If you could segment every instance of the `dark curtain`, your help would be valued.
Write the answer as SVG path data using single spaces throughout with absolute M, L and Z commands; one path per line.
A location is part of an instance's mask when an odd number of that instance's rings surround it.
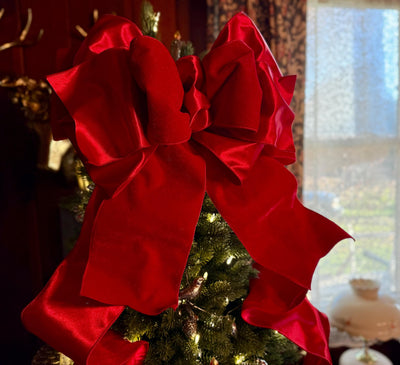
M 306 20 L 306 0 L 207 0 L 207 44 L 209 48 L 220 30 L 229 19 L 237 12 L 244 11 L 251 17 L 262 33 L 277 61 L 284 75 L 297 74 L 297 81 L 295 91 L 291 106 L 296 115 L 293 125 L 293 131 L 297 157 L 297 162 L 289 167 L 296 177 L 299 185 L 298 194 L 301 198 L 302 190 L 303 166 L 303 136 L 304 114 L 305 60 Z

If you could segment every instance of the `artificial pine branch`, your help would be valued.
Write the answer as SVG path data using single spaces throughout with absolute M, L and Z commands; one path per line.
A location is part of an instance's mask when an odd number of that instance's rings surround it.
M 158 26 L 160 17 L 160 13 L 159 12 L 155 12 L 151 3 L 147 1 L 144 1 L 142 5 L 141 12 L 141 26 L 142 32 L 143 34 L 151 37 L 156 38 L 158 30 Z

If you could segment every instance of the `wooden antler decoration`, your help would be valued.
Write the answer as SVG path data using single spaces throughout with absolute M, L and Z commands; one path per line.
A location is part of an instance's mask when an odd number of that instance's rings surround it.
M 83 27 L 79 25 L 75 25 L 75 30 L 84 38 L 86 37 L 88 33 L 87 32 Z M 93 24 L 94 24 L 98 21 L 99 17 L 99 11 L 98 9 L 94 9 L 92 14 Z M 111 14 L 116 15 L 117 15 L 115 11 L 112 11 Z
M 81 36 L 85 38 L 87 36 L 87 32 L 84 28 L 79 25 L 76 25 L 75 28 L 79 33 Z M 94 9 L 93 12 L 93 23 L 96 23 L 99 17 L 99 13 L 98 9 Z
M 28 12 L 28 16 L 26 24 L 19 37 L 13 41 L 5 43 L 1 45 L 0 46 L 0 52 L 16 46 L 22 46 L 24 47 L 33 45 L 40 41 L 41 38 L 45 30 L 41 29 L 40 30 L 36 39 L 34 40 L 26 40 L 26 38 L 29 32 L 31 26 L 32 20 L 32 10 L 30 7 L 27 12 Z M 0 11 L 0 20 L 3 15 L 4 13 L 4 9 L 3 7 Z

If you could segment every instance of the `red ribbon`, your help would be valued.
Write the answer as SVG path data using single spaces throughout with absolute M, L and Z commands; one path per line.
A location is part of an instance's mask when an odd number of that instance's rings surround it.
M 59 267 L 43 290 L 22 313 L 25 326 L 55 348 L 73 358 L 77 364 L 142 364 L 147 350 L 146 342 L 128 343 L 108 329 L 126 306 L 146 314 L 155 315 L 170 307 L 177 308 L 179 288 L 206 190 L 221 214 L 237 235 L 257 264 L 260 274 L 251 284 L 250 293 L 243 306 L 242 316 L 248 322 L 257 326 L 274 328 L 308 351 L 309 364 L 326 364 L 330 362 L 327 341 L 329 327 L 326 317 L 315 309 L 305 298 L 316 264 L 338 241 L 349 236 L 335 224 L 302 206 L 296 197 L 296 180 L 283 166 L 295 160 L 291 128 L 293 113 L 289 107 L 296 77 L 282 76 L 266 43 L 250 19 L 245 14 L 237 14 L 227 24 L 202 62 L 195 56 L 184 57 L 175 63 L 166 48 L 158 41 L 142 35 L 136 26 L 125 18 L 106 16 L 98 21 L 79 50 L 73 69 L 48 77 L 49 81 L 70 114 L 52 125 L 55 138 L 70 138 L 96 185 L 87 209 L 80 237 L 75 248 Z

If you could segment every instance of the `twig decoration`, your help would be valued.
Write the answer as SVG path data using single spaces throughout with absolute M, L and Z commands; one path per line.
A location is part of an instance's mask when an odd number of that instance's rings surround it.
M 41 29 L 40 30 L 36 39 L 32 40 L 26 40 L 28 34 L 32 23 L 32 10 L 30 7 L 27 11 L 28 15 L 26 24 L 19 37 L 14 40 L 13 41 L 4 43 L 5 44 L 0 45 L 0 52 L 8 49 L 14 47 L 20 46 L 22 47 L 31 46 L 39 42 L 43 35 L 44 31 L 45 30 Z M 0 11 L 0 20 L 4 14 L 4 9 L 3 7 Z

